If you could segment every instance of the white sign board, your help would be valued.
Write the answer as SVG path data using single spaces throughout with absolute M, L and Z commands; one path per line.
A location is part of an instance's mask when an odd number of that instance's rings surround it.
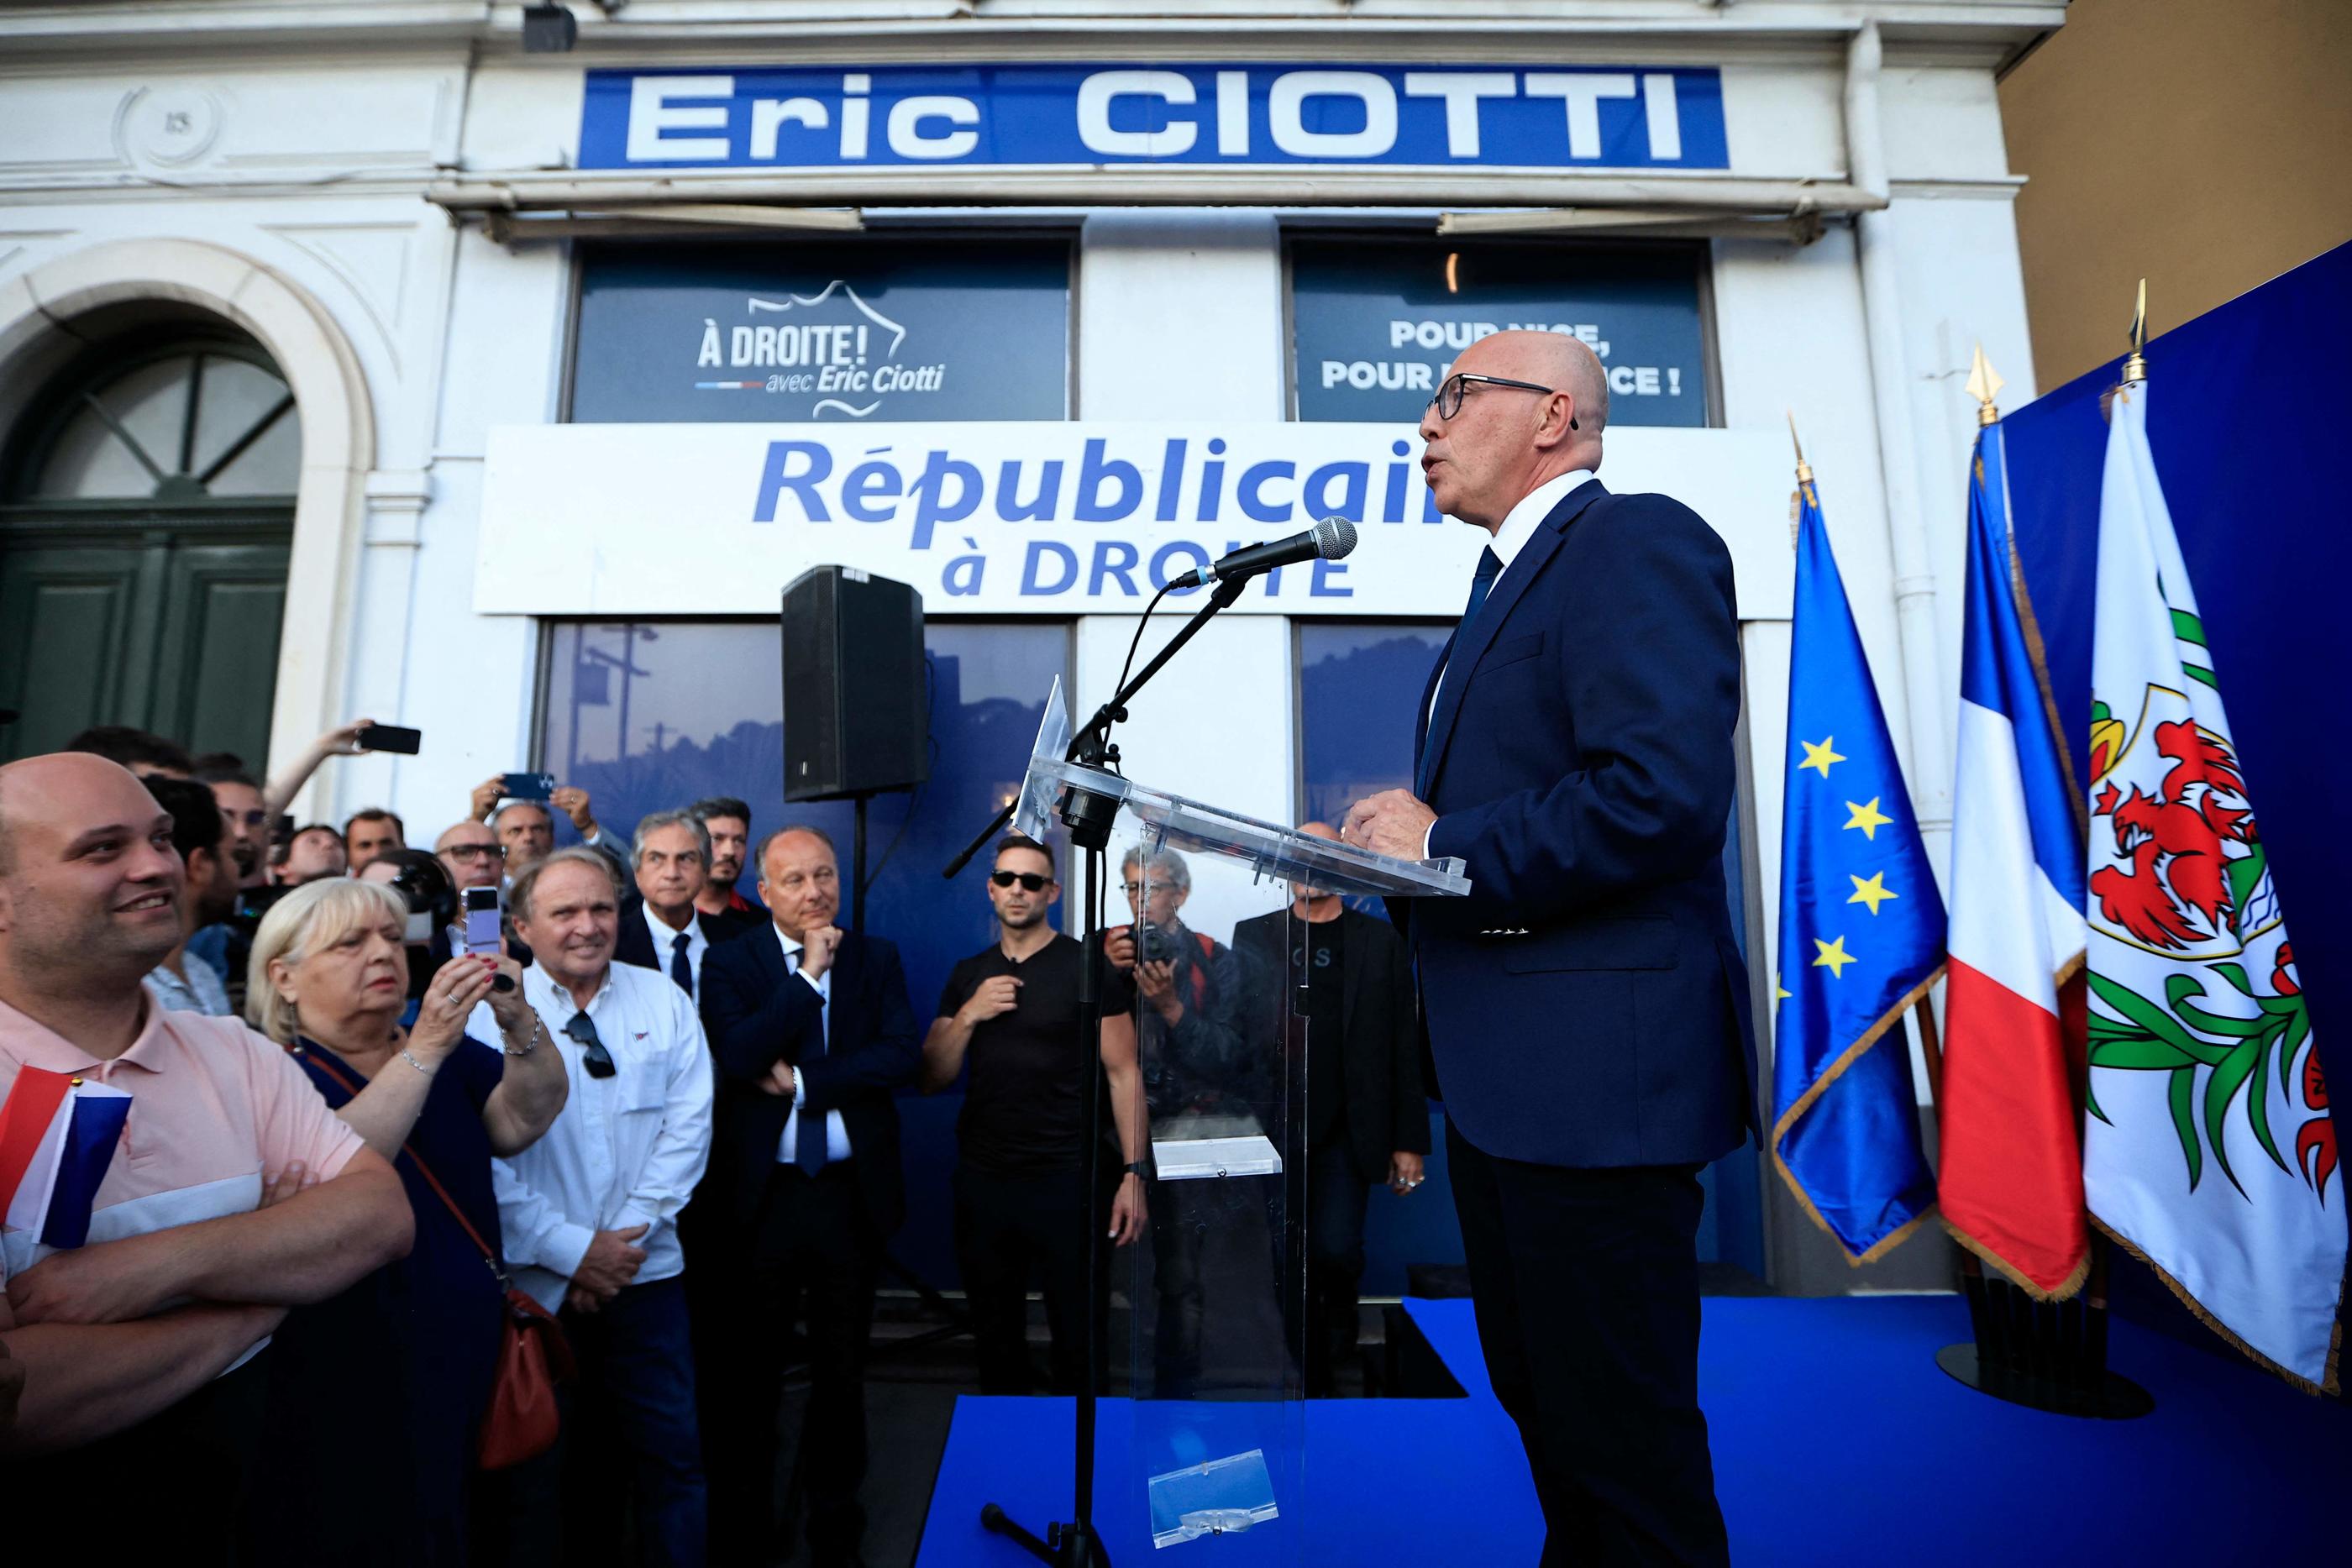
M 1139 611 L 1160 586 L 1233 549 L 1296 533 L 1333 514 L 1357 521 L 1360 544 L 1348 559 L 1285 568 L 1250 584 L 1234 612 L 1360 616 L 1456 616 L 1485 536 L 1435 513 L 1418 471 L 1419 442 L 1409 426 L 1336 423 L 1135 423 L 1025 422 L 848 425 L 646 424 L 500 426 L 489 434 L 474 607 L 480 613 L 549 615 L 770 614 L 783 584 L 811 567 L 834 562 L 913 583 L 929 613 L 1068 615 Z M 1793 570 L 1787 520 L 1790 460 L 1779 433 L 1629 427 L 1609 433 L 1601 477 L 1617 492 L 1663 491 L 1691 506 L 1729 542 L 1744 619 L 1787 617 Z

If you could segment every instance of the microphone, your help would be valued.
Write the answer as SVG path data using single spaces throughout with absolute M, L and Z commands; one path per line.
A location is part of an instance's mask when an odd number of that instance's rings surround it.
M 1170 590 L 1202 587 L 1218 580 L 1229 581 L 1310 559 L 1339 559 L 1349 554 L 1357 544 L 1357 529 L 1349 520 L 1333 516 L 1320 520 L 1309 530 L 1276 542 L 1256 544 L 1226 554 L 1213 563 L 1171 580 Z

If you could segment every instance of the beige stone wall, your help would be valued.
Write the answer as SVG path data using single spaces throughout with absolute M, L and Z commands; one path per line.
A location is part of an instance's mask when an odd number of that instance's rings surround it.
M 2038 384 L 2053 388 L 2123 352 L 2136 280 L 2148 278 L 2151 335 L 2198 315 L 2352 237 L 2352 0 L 2073 0 L 2065 26 L 2009 74 L 2000 92 L 2011 169 L 2029 176 L 2017 210 Z

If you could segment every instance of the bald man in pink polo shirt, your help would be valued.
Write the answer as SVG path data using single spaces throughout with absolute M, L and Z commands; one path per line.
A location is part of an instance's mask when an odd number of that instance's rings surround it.
M 0 1227 L 0 1286 L 5 1286 L 9 1353 L 25 1369 L 19 1410 L 0 1441 L 12 1495 L 43 1496 L 42 1482 L 133 1476 L 142 1507 L 107 1514 L 106 1544 L 119 1553 L 148 1532 L 173 1562 L 229 1561 L 245 1466 L 259 1439 L 256 1356 L 288 1307 L 324 1300 L 409 1249 L 413 1218 L 397 1175 L 334 1115 L 283 1051 L 235 1020 L 170 1012 L 153 1005 L 139 980 L 176 942 L 183 870 L 168 816 L 131 772 L 97 756 L 66 752 L 0 767 L 0 1101 L 27 1067 L 79 1076 L 129 1092 L 131 1110 L 94 1202 L 87 1244 L 53 1251 L 28 1231 Z

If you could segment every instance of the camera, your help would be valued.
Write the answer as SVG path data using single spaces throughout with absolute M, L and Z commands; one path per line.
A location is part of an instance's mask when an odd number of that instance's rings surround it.
M 1177 956 L 1179 946 L 1172 936 L 1154 925 L 1146 925 L 1141 927 L 1138 943 L 1138 956 L 1144 962 L 1171 963 Z

